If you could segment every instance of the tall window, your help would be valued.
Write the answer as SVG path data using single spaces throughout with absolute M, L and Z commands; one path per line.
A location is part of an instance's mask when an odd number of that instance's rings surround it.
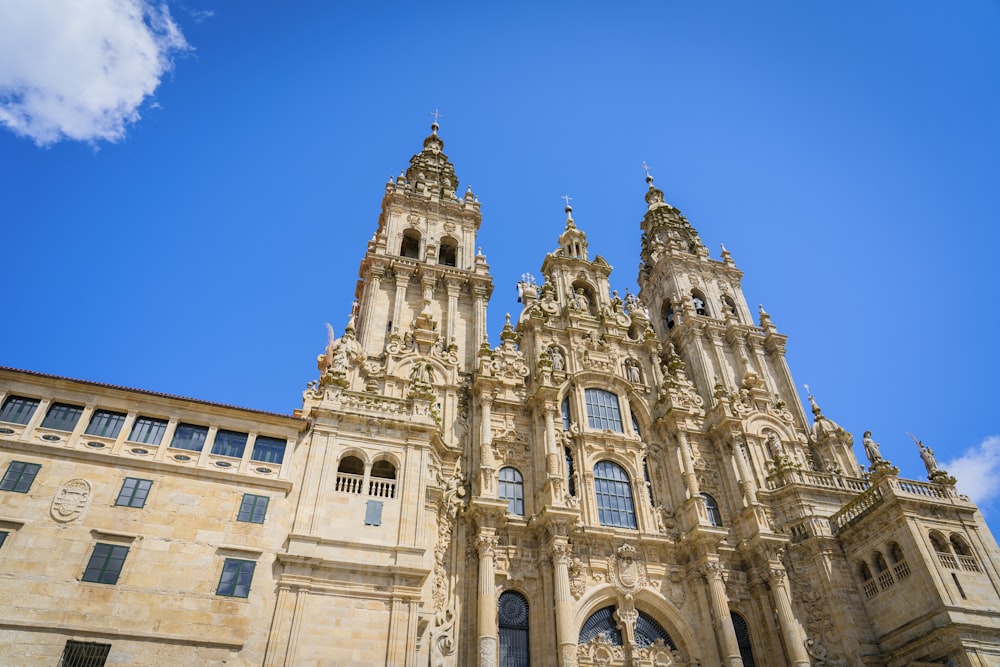
M 586 405 L 588 416 L 588 423 L 590 428 L 602 430 L 606 429 L 618 432 L 623 432 L 619 402 L 616 394 L 602 389 L 588 388 L 585 392 Z
M 217 455 L 238 458 L 242 457 L 248 438 L 248 434 L 224 430 L 219 429 L 216 434 L 212 449 L 212 454 Z
M 596 464 L 594 470 L 594 479 L 599 518 L 601 525 L 636 529 L 637 525 L 629 476 L 620 466 L 610 461 L 601 461 Z
M 499 667 L 528 667 L 530 663 L 528 614 L 529 610 L 527 600 L 520 593 L 513 591 L 506 591 L 500 595 L 498 602 L 499 648 Z
M 159 445 L 166 429 L 168 422 L 165 420 L 139 416 L 136 420 L 134 424 L 128 440 L 132 442 L 154 445 Z
M 50 408 L 41 426 L 49 429 L 65 431 L 72 431 L 74 428 L 82 412 L 83 407 L 59 403 L 55 403 Z
M 237 521 L 262 524 L 264 521 L 269 502 L 269 497 L 251 494 L 243 494 L 241 504 L 238 512 Z
M 39 404 L 39 400 L 16 396 L 9 396 L 4 402 L 2 409 L 0 409 L 0 421 L 19 424 L 27 424 Z
M 446 236 L 441 239 L 438 257 L 438 263 L 444 266 L 455 267 L 457 262 L 457 242 L 454 238 Z
M 254 461 L 269 463 L 280 465 L 282 463 L 287 441 L 280 439 L 262 436 L 257 436 L 252 453 L 251 458 Z
M 569 447 L 565 447 L 564 450 L 565 454 L 566 470 L 568 495 L 572 496 L 576 496 L 575 477 L 575 467 L 572 453 Z
M 400 249 L 400 256 L 407 258 L 419 259 L 420 239 L 420 233 L 414 229 L 408 229 L 404 231 Z
M 96 410 L 93 414 L 86 430 L 85 434 L 94 436 L 110 438 L 116 438 L 127 416 L 123 413 L 115 412 L 104 410 Z
M 661 312 L 664 324 L 668 330 L 673 328 L 675 324 L 674 310 L 672 306 L 669 302 L 664 302 Z
M 202 450 L 209 430 L 205 427 L 181 423 L 177 426 L 170 447 L 175 448 L 199 452 Z
M 735 612 L 731 612 L 731 617 L 739 648 L 744 667 L 755 667 L 755 661 L 753 655 L 748 625 L 743 617 Z
M 706 493 L 702 493 L 701 495 L 705 504 L 709 521 L 712 526 L 721 527 L 723 526 L 721 515 L 717 501 L 710 495 Z
M 125 546 L 97 543 L 82 577 L 82 581 L 95 583 L 116 584 L 130 548 Z
M 704 316 L 708 315 L 707 304 L 704 295 L 697 290 L 692 290 L 691 294 L 693 306 L 696 314 Z
M 508 513 L 524 516 L 524 508 L 523 479 L 520 472 L 514 468 L 510 467 L 504 467 L 499 472 L 499 482 L 498 495 L 499 499 L 508 501 Z
M 27 493 L 41 467 L 39 464 L 11 461 L 0 483 L 0 490 L 21 493 Z
M 561 406 L 563 430 L 569 430 L 571 425 L 570 400 L 568 396 L 563 399 Z
M 226 558 L 216 593 L 215 595 L 244 598 L 248 598 L 256 562 L 232 558 Z
M 152 485 L 152 481 L 150 480 L 126 477 L 115 503 L 116 506 L 124 506 L 136 508 L 143 508 Z

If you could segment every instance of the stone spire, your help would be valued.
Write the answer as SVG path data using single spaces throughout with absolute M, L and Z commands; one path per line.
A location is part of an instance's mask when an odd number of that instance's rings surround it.
M 572 198 L 567 195 L 562 196 L 566 201 L 565 211 L 566 215 L 566 224 L 564 232 L 561 234 L 558 240 L 563 256 L 579 259 L 588 260 L 586 233 L 576 227 L 572 214 L 573 209 L 569 202 Z
M 707 257 L 708 252 L 694 228 L 680 211 L 665 201 L 664 193 L 654 185 L 654 180 L 647 165 L 642 163 L 646 173 L 645 180 L 648 186 L 645 196 L 647 210 L 641 225 L 643 233 L 641 257 L 646 265 L 652 265 L 666 253 L 677 252 Z
M 439 129 L 436 117 L 431 126 L 432 133 L 423 140 L 423 150 L 411 158 L 409 167 L 405 170 L 405 178 L 409 185 L 419 192 L 425 188 L 443 199 L 454 199 L 459 183 L 454 167 L 447 156 L 443 153 L 444 143 L 437 133 Z

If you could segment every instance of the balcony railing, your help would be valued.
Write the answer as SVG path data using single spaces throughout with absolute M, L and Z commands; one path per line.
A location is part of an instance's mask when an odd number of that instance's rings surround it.
M 833 489 L 837 489 L 860 492 L 869 488 L 870 484 L 868 480 L 840 475 L 793 468 L 785 468 L 769 476 L 766 482 L 768 489 L 773 490 L 780 488 L 789 484 L 796 483 Z
M 868 512 L 882 503 L 883 497 L 883 490 L 878 487 L 871 487 L 830 517 L 831 528 L 834 534 L 842 530 Z
M 363 488 L 364 476 L 362 475 L 338 472 L 335 487 L 336 491 L 345 493 L 358 494 L 362 493 Z
M 975 572 L 982 572 L 982 571 L 975 558 L 968 556 L 959 555 L 957 558 L 959 563 L 964 570 Z
M 905 560 L 899 562 L 893 566 L 893 571 L 897 580 L 901 580 L 907 578 L 910 574 L 910 570 Z
M 943 567 L 950 569 L 959 569 L 958 562 L 954 555 L 947 553 L 938 552 L 938 557 L 940 562 Z
M 394 498 L 396 487 L 396 480 L 371 478 L 369 485 L 369 496 L 388 498 Z

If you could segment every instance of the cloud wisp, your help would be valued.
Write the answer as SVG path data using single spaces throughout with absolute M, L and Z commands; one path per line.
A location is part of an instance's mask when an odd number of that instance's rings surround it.
M 1000 483 L 996 480 L 1000 479 L 1000 436 L 989 436 L 978 445 L 969 449 L 958 458 L 943 463 L 942 467 L 958 479 L 958 490 L 967 495 L 982 508 L 1000 497 Z
M 139 107 L 155 90 L 164 74 L 171 70 L 174 55 L 190 48 L 163 1 L 151 0 L 7 0 L 0 4 L 0 124 L 44 147 L 65 139 L 88 142 L 121 140 L 128 125 L 139 120 Z

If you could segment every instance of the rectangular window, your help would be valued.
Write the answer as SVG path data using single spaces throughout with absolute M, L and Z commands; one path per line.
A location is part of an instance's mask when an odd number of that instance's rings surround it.
M 167 426 L 168 422 L 164 420 L 139 416 L 135 421 L 128 440 L 132 442 L 154 445 L 159 445 Z
M 383 506 L 383 501 L 368 500 L 366 506 L 365 525 L 379 526 L 381 523 L 381 518 Z
M 116 584 L 130 548 L 125 546 L 97 543 L 82 577 L 82 581 L 95 583 Z
M 614 393 L 599 389 L 590 388 L 585 390 L 586 407 L 588 415 L 588 423 L 590 428 L 603 430 L 607 429 L 617 432 L 623 432 L 618 396 Z
M 65 431 L 71 431 L 74 429 L 83 409 L 81 406 L 77 406 L 59 403 L 54 403 L 49 409 L 47 414 L 41 425 L 44 428 Z
M 226 558 L 216 594 L 222 596 L 246 598 L 248 597 L 256 562 L 239 559 Z
M 41 466 L 37 464 L 15 461 L 11 461 L 0 483 L 0 490 L 21 493 L 27 493 L 31 486 Z
M 224 430 L 219 429 L 216 434 L 212 449 L 212 454 L 237 458 L 241 458 L 245 449 L 246 443 L 248 438 L 248 434 Z
M 65 645 L 59 667 L 104 667 L 112 645 L 89 642 L 83 642 L 68 640 Z
M 115 503 L 116 506 L 124 506 L 136 508 L 143 508 L 147 498 L 153 482 L 150 480 L 126 477 Z
M 279 465 L 282 463 L 287 441 L 280 439 L 262 436 L 258 436 L 255 441 L 251 457 L 254 461 L 270 463 Z
M 250 494 L 244 494 L 242 498 L 241 505 L 238 513 L 237 520 L 242 522 L 263 523 L 264 521 L 269 502 L 269 497 Z
M 117 438 L 117 437 L 126 417 L 124 413 L 115 412 L 104 410 L 96 410 L 93 415 L 87 428 L 85 434 L 94 436 L 110 438 Z
M 0 409 L 0 421 L 8 422 L 18 424 L 27 424 L 39 404 L 39 400 L 16 396 L 10 396 L 4 402 L 2 409 Z
M 209 430 L 205 427 L 186 424 L 179 424 L 176 429 L 170 447 L 199 452 L 202 450 Z

